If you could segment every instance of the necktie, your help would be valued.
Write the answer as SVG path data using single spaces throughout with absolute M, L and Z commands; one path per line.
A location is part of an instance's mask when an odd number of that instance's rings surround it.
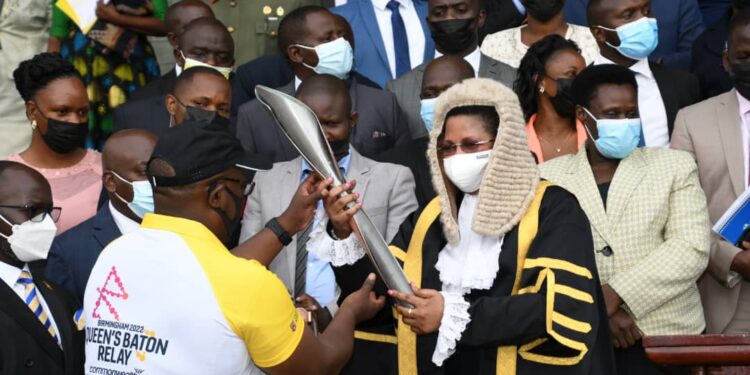
M 305 230 L 297 235 L 297 246 L 295 272 L 294 293 L 294 298 L 304 295 L 306 292 L 306 273 L 307 269 L 308 253 L 306 245 L 312 228 L 315 223 L 311 223 Z
M 53 338 L 59 345 L 59 341 L 56 333 L 47 314 L 44 310 L 39 297 L 37 288 L 35 286 L 31 275 L 26 271 L 22 271 L 17 283 L 25 286 L 24 300 L 27 305 L 39 320 L 40 322 Z
M 396 79 L 411 69 L 408 40 L 405 25 L 399 11 L 399 4 L 396 0 L 392 0 L 387 3 L 387 8 L 391 10 L 391 22 L 393 34 L 394 49 L 396 64 Z

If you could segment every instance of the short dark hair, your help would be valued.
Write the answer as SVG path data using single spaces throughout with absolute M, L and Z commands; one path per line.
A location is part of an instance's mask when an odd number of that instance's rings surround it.
M 28 60 L 22 61 L 13 73 L 14 82 L 17 89 L 24 101 L 32 100 L 38 91 L 46 87 L 52 82 L 58 79 L 72 77 L 83 80 L 80 74 L 71 63 L 61 57 L 59 53 L 44 52 L 36 55 Z
M 178 91 L 191 84 L 196 76 L 200 74 L 205 74 L 215 76 L 220 78 L 226 81 L 226 77 L 221 73 L 215 69 L 209 67 L 203 66 L 195 66 L 185 70 L 179 75 L 175 81 L 174 85 L 171 92 L 173 94 Z
M 739 10 L 744 9 L 750 7 L 750 0 L 733 0 L 731 6 L 736 9 L 734 10 Z
M 530 117 L 538 111 L 538 106 L 537 101 L 539 93 L 536 86 L 544 79 L 545 75 L 547 62 L 552 56 L 561 51 L 568 50 L 574 51 L 580 54 L 580 50 L 576 43 L 556 34 L 551 34 L 531 45 L 522 59 L 518 68 L 516 79 L 513 86 L 514 91 L 518 95 L 525 119 L 528 121 Z
M 731 46 L 732 35 L 740 29 L 746 27 L 750 24 L 750 8 L 743 8 L 734 14 L 731 19 L 729 23 L 727 35 L 727 47 Z
M 634 73 L 627 68 L 619 65 L 611 64 L 603 64 L 601 65 L 593 65 L 586 68 L 574 79 L 571 90 L 571 94 L 575 104 L 588 108 L 591 100 L 598 94 L 598 88 L 603 85 L 607 84 L 620 85 L 631 85 L 637 93 L 638 85 Z
M 469 115 L 479 117 L 482 121 L 485 131 L 496 138 L 500 122 L 500 117 L 495 107 L 484 105 L 468 105 L 452 108 L 446 115 L 445 122 L 451 117 L 462 115 Z M 445 126 L 443 129 L 443 135 L 445 132 Z
M 212 27 L 223 30 L 224 34 L 229 36 L 230 40 L 233 38 L 227 29 L 226 25 L 219 20 L 213 17 L 206 16 L 195 19 L 189 22 L 183 26 L 183 32 L 180 39 L 189 33 L 192 29 L 203 25 Z
M 286 56 L 286 50 L 288 46 L 297 43 L 300 35 L 306 34 L 306 17 L 310 14 L 320 12 L 329 12 L 328 8 L 316 5 L 309 5 L 305 6 L 302 6 L 293 10 L 284 17 L 279 24 L 278 29 L 278 47 L 279 51 Z
M 166 26 L 168 31 L 175 32 L 174 28 L 175 28 L 178 21 L 178 13 L 180 9 L 191 7 L 199 7 L 203 8 L 207 10 L 213 15 L 213 12 L 210 6 L 200 0 L 181 0 L 169 6 L 166 12 L 164 22 Z M 184 28 L 185 25 L 180 25 Z
M 352 108 L 351 98 L 349 94 L 349 90 L 344 81 L 334 76 L 326 74 L 319 74 L 306 78 L 300 85 L 297 91 L 296 95 L 298 98 L 303 97 L 318 96 L 331 97 L 336 97 L 340 95 L 345 99 L 345 109 L 351 114 Z

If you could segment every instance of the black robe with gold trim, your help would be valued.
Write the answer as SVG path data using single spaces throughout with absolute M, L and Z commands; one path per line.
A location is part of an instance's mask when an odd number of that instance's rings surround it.
M 540 188 L 540 197 L 526 213 L 538 213 L 538 227 L 535 216 L 532 230 L 525 219 L 505 235 L 499 260 L 499 272 L 490 290 L 474 290 L 466 296 L 469 303 L 471 320 L 464 331 L 454 354 L 438 369 L 431 360 L 437 341 L 438 333 L 418 336 L 409 344 L 409 327 L 400 322 L 400 330 L 393 309 L 385 308 L 373 319 L 357 326 L 354 354 L 343 373 L 359 375 L 378 374 L 557 374 L 614 374 L 612 349 L 607 317 L 595 264 L 593 244 L 589 222 L 574 196 L 560 187 L 551 186 L 545 190 Z M 392 251 L 401 262 L 405 262 L 405 273 L 422 288 L 440 290 L 442 285 L 436 267 L 439 253 L 447 244 L 439 218 L 440 208 L 437 199 L 406 220 L 392 242 Z M 343 297 L 359 288 L 368 273 L 374 270 L 366 256 L 354 265 L 334 268 Z M 527 238 L 526 252 L 519 274 L 519 233 Z M 415 265 L 422 272 L 418 280 L 414 280 Z M 376 291 L 383 295 L 386 287 L 380 282 Z

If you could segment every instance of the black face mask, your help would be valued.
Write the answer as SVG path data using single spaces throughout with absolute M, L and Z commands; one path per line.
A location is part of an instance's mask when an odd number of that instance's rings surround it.
M 735 88 L 742 96 L 746 98 L 750 98 L 750 63 L 740 64 L 736 64 L 732 63 L 731 66 L 731 73 L 729 74 Z
M 558 114 L 566 118 L 573 118 L 575 115 L 575 105 L 572 99 L 571 90 L 573 80 L 568 78 L 560 78 L 556 80 L 557 90 L 556 96 L 549 98 L 552 104 Z
M 541 22 L 546 22 L 550 20 L 560 12 L 564 5 L 564 0 L 525 0 L 522 2 L 528 14 L 528 15 Z
M 466 50 L 470 47 L 476 47 L 478 34 L 476 24 L 477 17 L 467 19 L 458 19 L 430 22 L 431 33 L 434 41 L 440 51 L 445 54 L 456 54 Z
M 50 149 L 59 154 L 66 154 L 78 148 L 84 147 L 85 142 L 88 131 L 88 123 L 73 123 L 47 118 L 47 132 L 41 135 L 43 139 Z
M 192 106 L 186 106 L 185 122 L 189 120 L 207 124 L 213 124 L 228 128 L 229 126 L 229 119 L 219 115 L 217 111 L 212 111 Z
M 232 241 L 240 228 L 242 220 L 244 208 L 244 200 L 242 197 L 235 195 L 232 191 L 225 187 L 225 191 L 231 196 L 234 201 L 235 207 L 235 217 L 231 220 L 224 210 L 217 208 L 212 208 L 221 217 L 224 224 L 227 236 L 227 241 Z M 208 190 L 213 191 L 213 187 Z
M 346 156 L 349 152 L 349 139 L 345 139 L 343 140 L 333 141 L 329 141 L 329 144 L 336 160 L 340 160 Z

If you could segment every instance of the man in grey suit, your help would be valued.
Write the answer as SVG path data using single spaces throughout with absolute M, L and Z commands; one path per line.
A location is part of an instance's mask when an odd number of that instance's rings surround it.
M 744 58 L 750 50 L 750 10 L 743 10 L 734 17 L 729 26 L 728 45 L 723 57 L 724 67 L 734 79 L 735 89 L 683 109 L 677 114 L 671 147 L 690 152 L 696 160 L 701 185 L 706 195 L 710 220 L 713 225 L 748 187 L 750 144 L 750 67 Z M 742 242 L 738 247 L 712 232 L 708 271 L 699 282 L 705 313 L 707 333 L 720 334 L 750 333 L 750 243 Z
M 279 88 L 282 92 L 293 95 L 300 83 L 313 76 L 320 74 L 330 74 L 345 80 L 348 85 L 354 111 L 359 114 L 359 120 L 352 133 L 352 146 L 364 156 L 372 157 L 397 145 L 407 143 L 411 138 L 403 113 L 399 107 L 393 94 L 359 84 L 354 77 L 349 78 L 353 62 L 353 54 L 350 43 L 343 38 L 346 31 L 333 14 L 323 7 L 307 6 L 293 10 L 283 19 L 279 27 L 280 50 L 284 51 L 292 65 L 295 76 L 291 82 Z M 275 162 L 288 161 L 298 157 L 298 152 L 278 128 L 273 119 L 258 100 L 255 99 L 240 106 L 237 118 L 237 135 L 246 150 L 266 154 Z
M 395 235 L 400 225 L 410 213 L 417 208 L 414 177 L 407 168 L 387 163 L 379 163 L 362 156 L 350 145 L 349 140 L 357 120 L 345 82 L 329 75 L 319 75 L 306 79 L 300 86 L 296 96 L 311 108 L 319 118 L 330 146 L 348 181 L 353 184 L 351 200 L 359 200 L 377 228 L 384 236 L 387 242 Z M 289 239 L 285 247 L 268 268 L 277 274 L 301 306 L 317 311 L 317 325 L 323 329 L 336 310 L 338 295 L 336 279 L 340 272 L 335 275 L 331 265 L 338 266 L 346 264 L 349 256 L 361 250 L 354 236 L 338 241 L 332 238 L 327 231 L 329 220 L 324 209 L 319 206 L 313 224 L 306 230 Z M 241 237 L 243 241 L 263 229 L 264 224 L 284 211 L 301 181 L 312 172 L 300 156 L 290 161 L 278 163 L 270 170 L 256 175 L 256 191 L 249 197 L 242 226 Z
M 463 58 L 471 64 L 477 77 L 494 79 L 512 89 L 516 74 L 516 69 L 481 53 L 478 44 L 479 29 L 485 24 L 485 12 L 480 0 L 429 0 L 427 20 L 434 40 L 437 52 L 435 58 L 445 55 L 456 56 Z M 395 94 L 399 104 L 405 113 L 411 134 L 414 139 L 425 137 L 428 132 L 420 114 L 423 100 L 429 105 L 429 98 L 421 98 L 420 91 L 423 77 L 428 61 L 418 66 L 399 78 L 388 83 L 386 89 Z

